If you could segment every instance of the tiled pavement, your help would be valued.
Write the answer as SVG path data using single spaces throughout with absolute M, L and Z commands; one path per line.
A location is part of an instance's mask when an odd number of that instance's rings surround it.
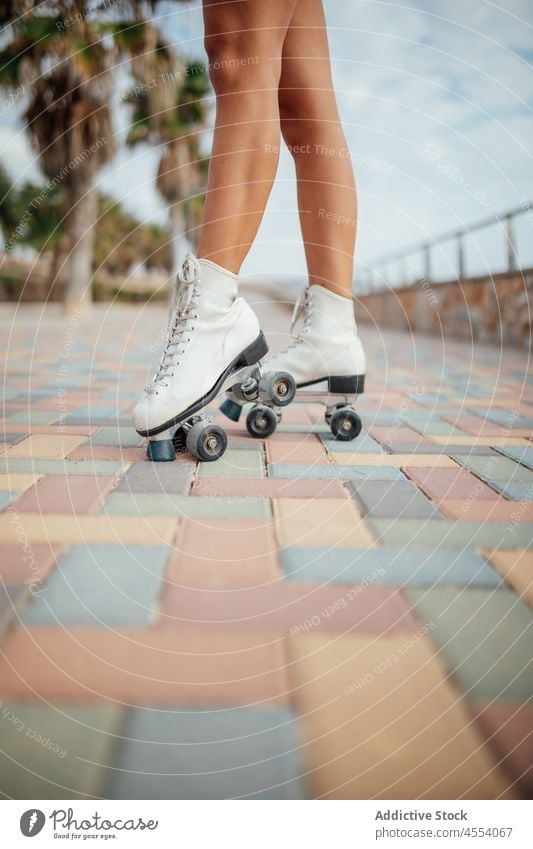
M 2 307 L 2 338 L 8 353 L 0 457 L 1 628 L 0 693 L 0 791 L 9 798 L 374 798 L 530 797 L 533 787 L 532 757 L 533 537 L 533 385 L 524 354 L 389 332 L 364 330 L 369 362 L 368 389 L 359 406 L 366 430 L 354 444 L 333 442 L 317 405 L 288 407 L 278 432 L 265 443 L 248 438 L 243 426 L 227 422 L 231 447 L 221 462 L 198 466 L 185 454 L 172 464 L 150 465 L 129 420 L 131 406 L 146 378 L 151 347 L 165 320 L 161 308 L 99 306 L 89 319 L 63 319 L 55 309 Z M 275 347 L 282 343 L 289 316 L 282 308 L 259 304 Z

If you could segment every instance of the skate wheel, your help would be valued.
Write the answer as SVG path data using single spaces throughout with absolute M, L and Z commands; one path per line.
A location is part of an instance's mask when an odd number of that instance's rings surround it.
M 186 447 L 190 454 L 197 459 L 208 462 L 219 459 L 225 452 L 227 445 L 227 437 L 225 431 L 217 425 L 200 421 L 193 425 L 188 432 L 186 440 Z
M 277 417 L 274 411 L 269 407 L 262 405 L 255 405 L 249 412 L 246 419 L 246 426 L 249 434 L 256 438 L 268 437 L 275 431 L 277 424 Z
M 147 447 L 147 458 L 152 461 L 157 462 L 165 462 L 175 460 L 176 456 L 176 451 L 172 439 L 154 440 L 149 440 Z
M 186 438 L 187 434 L 183 427 L 178 427 L 174 434 L 173 439 L 173 443 L 176 453 L 185 453 L 187 449 L 186 446 Z
M 362 430 L 362 422 L 357 413 L 353 410 L 348 408 L 335 411 L 330 418 L 329 425 L 334 438 L 340 441 L 350 441 L 356 438 Z
M 260 379 L 258 390 L 259 397 L 264 401 L 271 402 L 278 406 L 287 406 L 293 399 L 296 392 L 296 384 L 293 377 L 288 372 L 267 372 Z
M 241 405 L 235 401 L 228 398 L 220 405 L 219 409 L 226 417 L 235 422 L 239 421 L 242 410 Z

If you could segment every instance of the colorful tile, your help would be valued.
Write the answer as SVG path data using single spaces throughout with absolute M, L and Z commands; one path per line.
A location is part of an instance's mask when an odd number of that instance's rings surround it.
M 523 548 L 531 545 L 531 529 L 527 526 L 513 527 L 511 523 L 495 522 L 478 522 L 450 520 L 381 519 L 367 517 L 366 521 L 380 545 L 391 546 L 406 546 L 410 548 L 425 547 L 455 547 L 469 546 L 476 549 L 482 546 L 493 548 L 517 546 Z
M 118 706 L 108 705 L 86 707 L 67 704 L 48 705 L 44 704 L 31 705 L 14 702 L 2 703 L 3 720 L 0 724 L 0 790 L 5 797 L 15 799 L 92 799 L 101 797 L 115 747 L 120 735 L 123 711 Z
M 457 469 L 457 463 L 453 460 L 445 455 L 439 454 L 409 454 L 389 453 L 368 455 L 360 454 L 337 454 L 333 452 L 330 457 L 337 463 L 342 465 L 346 464 L 350 464 L 358 466 L 387 467 L 403 468 L 408 466 L 438 468 L 443 467 Z
M 329 546 L 338 547 L 364 547 L 373 545 L 373 535 L 352 503 L 338 499 L 316 499 L 312 501 L 305 499 L 285 499 L 277 498 L 272 501 L 277 540 L 281 547 L 293 545 L 303 547 Z
M 210 476 L 208 477 L 243 478 L 249 479 L 264 477 L 265 472 L 264 467 L 263 455 L 261 451 L 239 451 L 228 448 L 222 458 L 213 462 L 199 464 L 198 471 L 199 477 Z
M 511 588 L 533 608 L 533 551 L 523 549 L 507 550 L 501 549 L 497 550 L 483 549 L 482 553 L 492 565 L 505 579 Z
M 116 478 L 108 476 L 85 476 L 51 475 L 43 478 L 17 501 L 17 512 L 22 513 L 39 513 L 43 514 L 58 513 L 74 515 L 95 512 L 101 505 L 107 494 L 114 486 Z
M 123 739 L 115 766 L 118 775 L 111 785 L 110 798 L 145 799 L 304 799 L 303 771 L 299 756 L 299 743 L 295 718 L 287 709 L 271 707 L 236 707 L 224 710 L 216 706 L 211 709 L 191 710 L 184 707 L 147 707 L 129 711 Z
M 58 629 L 34 628 L 28 631 L 20 629 L 11 630 L 4 642 L 0 666 L 0 676 L 4 700 L 32 701 L 38 698 L 49 701 L 67 701 L 72 704 L 102 704 L 110 701 L 138 705 L 167 704 L 200 705 L 263 705 L 267 702 L 287 704 L 287 682 L 282 640 L 248 631 L 220 632 L 215 629 L 203 633 L 196 628 L 193 633 L 178 629 L 138 630 L 75 629 L 67 632 Z
M 20 514 L 18 522 L 13 522 L 9 516 L 0 515 L 0 543 L 16 543 L 23 534 L 26 541 L 37 544 L 58 543 L 70 544 L 95 543 L 139 544 L 143 545 L 171 543 L 177 531 L 177 519 L 168 517 L 139 516 L 135 518 L 128 516 L 95 516 L 89 515 L 75 516 L 64 514 L 28 514 Z
M 22 621 L 25 626 L 116 628 L 139 628 L 146 627 L 157 618 L 157 605 L 162 586 L 162 579 L 170 551 L 167 546 L 131 545 L 127 548 L 120 545 L 91 545 L 87 546 L 72 546 L 60 561 L 46 585 L 46 592 L 31 601 L 24 611 Z
M 2 544 L 2 555 L 0 559 L 0 576 L 5 583 L 24 583 L 36 591 L 57 563 L 62 550 L 61 545 L 31 545 L 21 537 L 21 541 L 9 544 Z
M 405 466 L 405 472 L 408 477 L 415 482 L 420 489 L 433 499 L 463 499 L 471 502 L 486 500 L 496 501 L 498 496 L 492 489 L 482 482 L 474 475 L 464 469 L 457 468 L 453 469 L 421 469 L 413 465 Z
M 264 633 L 289 634 L 312 630 L 346 634 L 356 631 L 378 633 L 396 630 L 415 630 L 415 623 L 402 596 L 394 589 L 378 585 L 359 587 L 354 591 L 341 590 L 337 587 L 279 581 L 262 587 L 213 589 L 167 586 L 161 600 L 160 626 L 169 628 L 194 627 L 204 630 L 214 627 L 241 630 L 250 630 Z
M 376 548 L 366 549 L 344 548 L 306 548 L 291 547 L 282 549 L 281 556 L 282 565 L 288 580 L 363 586 L 376 583 L 392 586 L 421 586 L 450 585 L 495 587 L 502 584 L 501 576 L 488 565 L 483 557 L 472 550 L 460 548 Z
M 404 480 L 402 481 L 365 481 L 361 482 L 353 481 L 348 482 L 347 488 L 351 493 L 363 516 L 367 515 L 376 518 L 441 518 L 438 508 L 410 481 Z
M 263 497 L 252 495 L 240 498 L 229 496 L 193 498 L 183 495 L 148 493 L 129 494 L 124 492 L 115 492 L 106 500 L 103 510 L 108 516 L 165 516 L 199 518 L 256 518 L 261 519 L 270 518 L 271 513 L 269 501 Z
M 478 457 L 465 457 L 462 454 L 461 458 L 457 457 L 457 461 L 473 472 L 479 477 L 489 483 L 498 480 L 518 484 L 529 484 L 533 491 L 533 472 L 508 457 L 498 456 L 492 456 L 486 459 Z
M 177 587 L 246 587 L 269 584 L 281 577 L 277 545 L 272 524 L 270 520 L 226 518 L 206 521 L 184 520 L 165 576 L 168 583 Z
M 400 470 L 392 465 L 377 464 L 373 465 L 346 465 L 322 463 L 314 465 L 277 463 L 268 467 L 268 475 L 273 478 L 285 478 L 329 480 L 333 479 L 346 481 L 351 480 L 402 480 L 403 476 Z M 370 455 L 377 457 L 381 455 Z
M 357 636 L 333 640 L 324 635 L 295 636 L 289 640 L 289 672 L 306 747 L 304 757 L 314 797 L 322 799 L 450 799 L 512 797 L 511 782 L 497 769 L 497 765 L 469 718 L 438 657 L 432 651 L 423 631 L 411 636 L 395 635 L 377 637 Z
M 56 436 L 39 434 L 35 434 L 9 448 L 8 457 L 33 458 L 56 460 L 65 458 L 72 451 L 85 441 L 85 436 L 76 436 L 60 435 Z
M 504 589 L 488 590 L 479 588 L 465 589 L 437 587 L 426 590 L 407 589 L 406 592 L 421 622 L 434 622 L 435 628 L 430 635 L 439 648 L 446 663 L 468 700 L 524 701 L 530 698 L 533 691 L 533 670 L 530 663 L 533 634 L 533 612 L 510 591 Z
M 116 488 L 115 492 L 142 493 L 158 493 L 187 494 L 197 465 L 185 455 L 172 463 L 154 463 L 144 459 L 131 465 L 121 479 Z
M 252 484 L 249 479 L 237 478 L 215 478 L 205 477 L 198 479 L 193 483 L 190 494 L 197 497 L 248 497 L 253 493 L 253 498 L 261 497 L 268 498 L 348 498 L 348 493 L 342 481 L 304 478 L 299 480 L 294 480 L 286 478 L 275 479 L 271 478 L 255 479 Z

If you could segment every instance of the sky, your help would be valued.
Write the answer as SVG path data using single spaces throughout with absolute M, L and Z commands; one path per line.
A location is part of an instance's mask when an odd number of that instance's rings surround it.
M 506 0 L 502 4 L 480 0 L 404 0 L 324 0 L 333 73 L 342 121 L 357 176 L 359 196 L 359 224 L 355 288 L 367 285 L 368 268 L 374 268 L 378 257 L 471 225 L 533 202 L 533 67 L 533 3 L 529 0 Z M 277 177 L 260 230 L 243 268 L 243 274 L 304 275 L 305 265 L 299 229 L 293 166 L 289 154 L 283 150 Z M 144 146 L 133 151 L 123 149 L 99 177 L 99 184 L 143 220 L 165 221 L 165 207 L 154 188 L 159 152 Z M 187 57 L 204 58 L 201 8 L 199 2 L 181 5 L 170 2 L 160 7 L 161 24 L 167 38 Z M 14 178 L 38 177 L 33 155 L 18 122 L 18 105 L 0 115 L 0 156 Z M 503 269 L 507 252 L 501 222 L 466 239 L 466 271 L 473 273 Z M 533 266 L 533 210 L 517 224 L 517 246 L 520 263 Z M 433 273 L 442 279 L 453 277 L 455 257 L 452 243 L 432 250 Z M 422 261 L 417 255 L 413 261 L 393 263 L 382 278 L 380 268 L 374 279 L 397 283 L 417 270 Z M 126 106 L 115 109 L 119 138 L 127 127 Z

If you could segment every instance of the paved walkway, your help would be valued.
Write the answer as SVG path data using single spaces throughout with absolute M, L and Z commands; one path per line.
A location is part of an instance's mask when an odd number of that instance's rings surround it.
M 374 330 L 363 329 L 369 356 L 368 391 L 359 404 L 366 430 L 354 444 L 332 442 L 319 406 L 289 407 L 276 434 L 264 443 L 250 439 L 241 425 L 231 425 L 230 449 L 220 462 L 198 466 L 186 455 L 171 464 L 150 464 L 128 418 L 131 406 L 146 378 L 149 348 L 164 326 L 163 309 L 98 306 L 89 320 L 65 322 L 54 308 L 1 308 L 1 337 L 8 354 L 4 436 L 0 448 L 1 636 L 0 681 L 0 789 L 5 796 L 20 798 L 306 798 L 486 798 L 530 795 L 533 788 L 531 731 L 533 722 L 531 666 L 533 579 L 533 386 L 524 354 Z M 288 313 L 262 304 L 267 330 L 288 325 Z M 274 347 L 285 340 L 274 332 Z

